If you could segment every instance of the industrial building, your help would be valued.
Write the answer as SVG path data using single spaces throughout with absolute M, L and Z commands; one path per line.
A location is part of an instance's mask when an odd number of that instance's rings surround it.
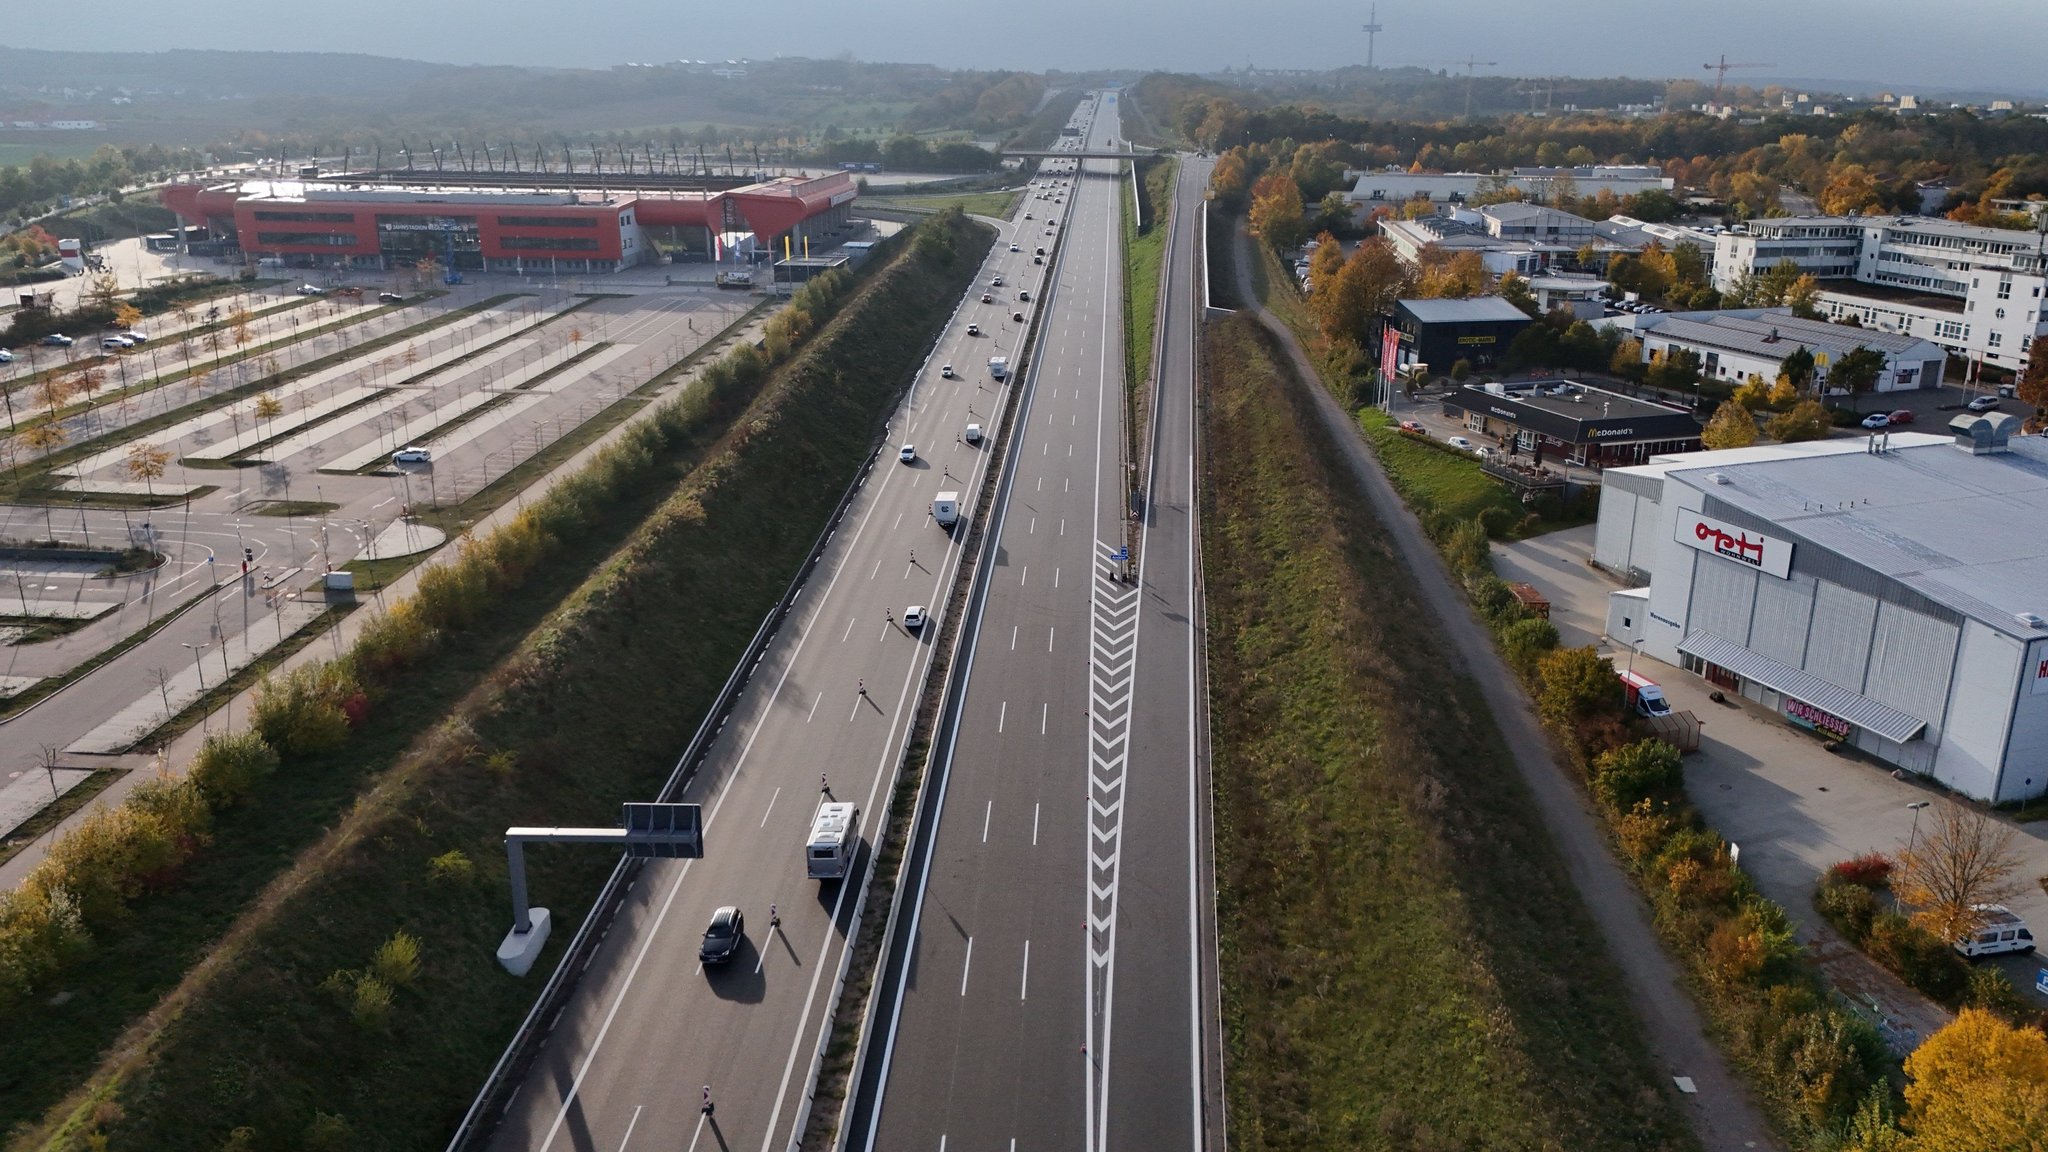
M 1509 459 L 1525 456 L 1538 468 L 1547 460 L 1565 459 L 1580 466 L 1603 467 L 1638 464 L 1660 455 L 1698 450 L 1702 426 L 1690 410 L 1632 397 L 1574 381 L 1548 380 L 1534 382 L 1463 384 L 1442 402 L 1445 415 L 1460 422 L 1475 439 L 1494 442 Z
M 1835 319 L 1855 318 L 1863 326 L 1931 340 L 1977 367 L 1986 366 L 2008 372 L 2023 371 L 2034 339 L 2048 331 L 2043 299 L 2048 272 L 2043 235 L 1920 216 L 1851 216 L 1767 217 L 1718 235 L 1712 269 L 1714 287 L 1726 292 L 1745 276 L 1759 275 L 1787 260 L 1824 283 L 1817 307 Z
M 1872 390 L 1879 393 L 1939 387 L 1945 370 L 1946 352 L 1931 340 L 1793 316 L 1789 309 L 1773 308 L 1631 315 L 1614 318 L 1617 325 L 1632 331 L 1642 344 L 1644 361 L 1652 363 L 1681 350 L 1699 355 L 1702 373 L 1708 378 L 1738 384 L 1752 375 L 1774 382 L 1784 358 L 1802 347 L 1815 357 L 1814 386 L 1827 389 L 1830 366 L 1855 349 L 1870 348 L 1883 354 L 1885 361 Z
M 1463 203 L 1485 189 L 1512 187 L 1531 200 L 1551 200 L 1561 177 L 1568 182 L 1573 196 L 1589 197 L 1605 190 L 1620 198 L 1654 190 L 1671 191 L 1676 183 L 1655 165 L 1594 166 L 1569 168 L 1523 167 L 1492 174 L 1471 172 L 1419 173 L 1396 167 L 1378 170 L 1347 170 L 1344 178 L 1352 184 L 1345 196 L 1350 202 L 1364 204 L 1401 203 L 1413 200 L 1428 200 L 1440 203 Z
M 1460 359 L 1475 367 L 1489 366 L 1504 353 L 1517 335 L 1534 321 L 1529 315 L 1496 295 L 1469 299 L 1404 299 L 1396 302 L 1394 314 L 1382 325 L 1383 367 L 1395 376 L 1421 363 L 1438 375 L 1447 374 Z
M 2038 528 L 2048 514 L 2048 439 L 2016 436 L 2018 421 L 2004 413 L 1956 416 L 1946 434 L 1891 434 L 1670 456 L 1604 474 L 1593 559 L 1634 586 L 1611 593 L 1605 632 L 1623 645 L 1687 670 L 1796 724 L 1975 799 L 2003 803 L 2036 799 L 2048 791 L 2048 540 Z
M 185 220 L 206 227 L 222 255 L 275 259 L 290 267 L 377 269 L 408 266 L 429 258 L 467 271 L 603 273 L 662 259 L 660 239 L 716 259 L 739 245 L 778 252 L 786 238 L 795 250 L 842 227 L 858 189 L 851 175 L 832 173 L 815 179 L 781 178 L 724 190 L 601 191 L 520 189 L 352 179 L 255 180 L 218 184 L 174 183 L 162 189 L 162 202 Z

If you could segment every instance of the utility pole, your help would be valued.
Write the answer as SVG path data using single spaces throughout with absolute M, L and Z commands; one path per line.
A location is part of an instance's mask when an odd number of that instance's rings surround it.
M 1376 35 L 1385 29 L 1377 20 L 1377 7 L 1375 3 L 1371 9 L 1369 20 L 1362 29 L 1368 36 L 1368 58 L 1366 66 L 1369 71 L 1375 70 Z

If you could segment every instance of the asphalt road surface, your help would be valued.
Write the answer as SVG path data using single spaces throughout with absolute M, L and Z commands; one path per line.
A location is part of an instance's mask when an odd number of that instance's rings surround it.
M 929 516 L 937 491 L 976 492 L 990 454 L 957 439 L 970 421 L 990 428 L 1009 387 L 989 378 L 988 357 L 1016 357 L 1024 329 L 1009 317 L 1035 310 L 1041 269 L 1030 262 L 1041 222 L 1008 224 L 893 422 L 892 435 L 683 799 L 704 806 L 706 855 L 697 861 L 653 861 L 639 879 L 492 1139 L 499 1149 L 766 1149 L 789 1146 L 801 1131 L 808 1072 L 827 1018 L 856 895 L 855 882 L 806 880 L 804 847 L 824 779 L 833 798 L 861 806 L 864 838 L 877 819 L 942 619 L 908 633 L 900 623 L 911 604 L 941 612 L 958 563 L 958 546 Z M 746 938 L 729 964 L 707 970 L 698 965 L 698 943 L 715 908 L 730 904 L 746 916 Z M 894 445 L 914 444 L 917 461 L 900 464 Z M 699 1108 L 707 1086 L 716 1108 L 710 1117 Z M 770 905 L 780 912 L 781 928 L 770 930 Z M 1085 563 L 1069 579 L 1085 587 Z M 563 896 L 537 891 L 536 904 Z M 1035 302 L 1016 299 L 1028 287 Z
M 1115 162 L 1084 161 L 1056 286 L 1049 296 L 1045 346 L 1027 385 L 1012 471 L 1000 491 L 997 548 L 974 612 L 965 691 L 946 732 L 940 816 L 916 848 L 904 947 L 884 975 L 875 1071 L 863 1079 L 851 1146 L 878 1149 L 1194 1148 L 1205 1133 L 1201 1020 L 1215 1018 L 1199 991 L 1210 982 L 1205 852 L 1206 784 L 1197 776 L 1193 431 L 1192 199 L 1184 199 L 1163 357 L 1158 449 L 1143 521 L 1131 523 L 1123 444 L 1120 201 L 1130 191 Z M 1105 96 L 1085 139 L 1094 148 L 1121 136 L 1114 98 Z M 1114 579 L 1116 551 L 1138 541 L 1143 528 L 1139 582 Z

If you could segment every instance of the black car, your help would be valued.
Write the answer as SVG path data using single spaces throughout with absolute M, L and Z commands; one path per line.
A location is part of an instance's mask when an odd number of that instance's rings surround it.
M 725 963 L 732 958 L 744 936 L 744 916 L 735 906 L 723 906 L 716 910 L 705 932 L 700 948 L 700 961 L 707 965 Z

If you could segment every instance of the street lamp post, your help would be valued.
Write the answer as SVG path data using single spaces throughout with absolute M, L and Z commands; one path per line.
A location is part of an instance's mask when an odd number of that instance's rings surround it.
M 1912 831 L 1909 835 L 1908 854 L 1913 851 L 1917 841 L 1917 826 L 1921 811 L 1930 806 L 1931 801 L 1920 801 L 1907 804 L 1908 809 L 1912 811 L 1913 815 Z

